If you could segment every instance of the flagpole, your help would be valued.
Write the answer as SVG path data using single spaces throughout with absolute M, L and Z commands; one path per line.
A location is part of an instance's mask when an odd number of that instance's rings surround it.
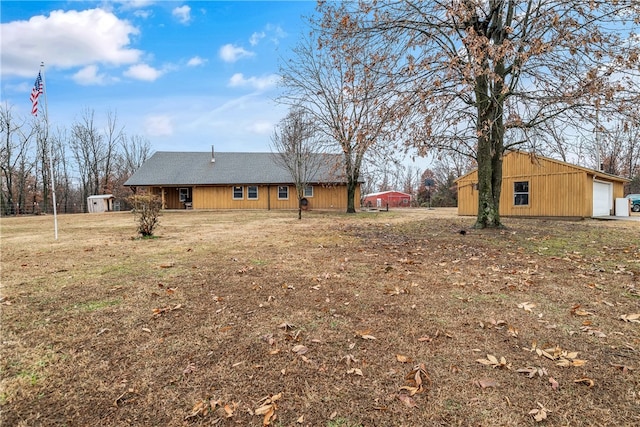
M 56 198 L 55 185 L 53 163 L 53 143 L 51 143 L 49 159 L 49 164 L 51 180 L 52 199 L 54 219 L 54 232 L 55 240 L 58 240 L 58 230 L 57 213 Z M 43 87 L 44 103 L 45 109 L 44 116 L 46 129 L 45 138 L 48 138 L 49 125 L 48 116 L 48 111 L 47 94 L 45 77 L 44 68 L 44 62 L 41 62 L 41 75 Z

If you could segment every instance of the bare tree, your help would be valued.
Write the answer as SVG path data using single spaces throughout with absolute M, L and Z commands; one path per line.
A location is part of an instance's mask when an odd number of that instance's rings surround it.
M 104 153 L 102 161 L 102 167 L 103 181 L 101 191 L 103 194 L 113 192 L 113 181 L 115 178 L 113 174 L 114 168 L 112 161 L 117 157 L 118 149 L 121 145 L 125 137 L 123 132 L 123 128 L 118 126 L 117 119 L 117 113 L 109 111 L 107 114 L 107 120 L 105 132 L 104 145 Z
M 325 37 L 319 27 L 324 24 L 310 21 L 316 28 L 308 37 L 304 37 L 293 50 L 293 57 L 281 67 L 281 74 L 287 91 L 280 101 L 301 107 L 312 118 L 318 129 L 343 157 L 343 169 L 347 182 L 347 213 L 355 213 L 355 195 L 364 158 L 385 140 L 390 140 L 395 122 L 395 114 L 398 98 L 385 87 L 386 76 L 378 67 L 379 51 L 368 46 L 355 44 L 343 45 L 337 38 Z
M 86 201 L 88 196 L 94 194 L 103 194 L 111 189 L 112 161 L 122 137 L 122 131 L 117 128 L 115 113 L 107 113 L 107 125 L 104 133 L 97 127 L 94 117 L 94 111 L 86 109 L 80 122 L 73 123 L 71 134 L 71 149 L 77 165 L 80 176 L 82 190 L 83 208 L 86 212 Z
M 149 157 L 151 153 L 151 146 L 149 141 L 145 138 L 139 135 L 133 135 L 129 137 L 123 135 L 121 142 L 121 149 L 117 157 L 118 161 L 115 170 L 115 177 L 113 194 L 117 197 L 121 197 L 123 201 L 128 202 L 129 199 L 124 196 L 127 192 L 137 195 L 137 188 L 133 187 L 125 188 L 123 185 L 133 174 Z
M 302 108 L 294 106 L 276 128 L 271 138 L 272 148 L 275 152 L 278 163 L 288 170 L 295 184 L 298 202 L 298 219 L 302 218 L 303 201 L 305 190 L 313 180 L 319 181 L 319 175 L 320 169 L 327 160 L 327 156 L 324 155 L 322 142 L 317 136 L 317 130 L 313 121 Z
M 0 194 L 3 214 L 15 214 L 25 210 L 27 196 L 29 176 L 33 164 L 29 156 L 29 151 L 34 133 L 32 128 L 28 128 L 24 122 L 19 122 L 12 113 L 11 108 L 7 103 L 0 107 L 0 134 L 2 141 L 0 147 L 0 172 L 2 176 L 2 183 Z
M 388 71 L 394 78 L 387 87 L 403 94 L 407 111 L 414 119 L 407 143 L 423 151 L 443 149 L 471 156 L 478 162 L 479 200 L 476 227 L 500 227 L 499 203 L 502 179 L 502 157 L 506 149 L 520 146 L 523 141 L 510 136 L 515 129 L 539 128 L 545 121 L 554 120 L 576 127 L 585 127 L 585 121 L 610 118 L 617 115 L 637 113 L 640 47 L 634 34 L 640 14 L 640 3 L 636 0 L 607 1 L 603 0 L 463 0 L 443 1 L 382 0 L 375 2 L 354 2 L 345 7 L 323 2 L 321 8 L 333 36 L 346 43 L 395 46 L 394 55 L 378 58 L 388 63 Z

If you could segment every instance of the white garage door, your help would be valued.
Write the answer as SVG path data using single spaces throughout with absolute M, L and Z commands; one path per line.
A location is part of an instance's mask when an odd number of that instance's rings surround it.
M 611 183 L 608 183 L 594 180 L 593 185 L 593 211 L 592 216 L 606 216 L 610 215 L 610 211 L 612 207 L 612 187 Z

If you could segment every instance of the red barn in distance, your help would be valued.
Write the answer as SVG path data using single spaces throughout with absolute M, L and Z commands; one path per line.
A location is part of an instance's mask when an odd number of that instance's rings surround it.
M 397 191 L 385 191 L 383 192 L 371 193 L 364 196 L 361 206 L 368 208 L 374 208 L 381 209 L 403 207 L 410 207 L 411 203 L 411 195 L 409 194 Z

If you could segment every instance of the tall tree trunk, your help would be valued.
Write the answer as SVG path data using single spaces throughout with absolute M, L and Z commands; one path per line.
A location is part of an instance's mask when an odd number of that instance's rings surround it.
M 347 209 L 346 213 L 356 213 L 355 204 L 355 196 L 357 185 L 357 180 L 358 179 L 349 174 L 347 185 Z
M 487 77 L 483 75 L 476 78 L 476 99 L 478 111 L 477 133 L 478 137 L 477 161 L 478 165 L 478 188 L 479 192 L 477 217 L 474 228 L 498 228 L 502 227 L 499 210 L 502 178 L 502 162 L 504 130 L 500 101 L 490 96 L 489 82 Z

